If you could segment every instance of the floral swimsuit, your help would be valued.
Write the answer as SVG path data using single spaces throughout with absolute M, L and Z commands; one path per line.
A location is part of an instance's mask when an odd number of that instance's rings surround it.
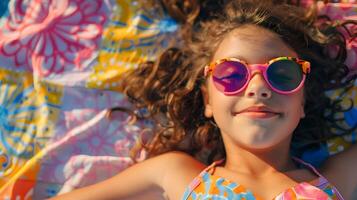
M 210 173 L 209 171 L 215 168 L 216 165 L 223 161 L 219 161 L 213 163 L 201 172 L 191 183 L 187 188 L 183 196 L 182 200 L 220 200 L 262 200 L 262 198 L 253 193 L 242 185 Z M 272 199 L 274 200 L 344 200 L 336 188 L 311 165 L 299 159 L 295 158 L 295 160 L 314 172 L 319 177 L 311 182 L 303 182 L 287 189 Z

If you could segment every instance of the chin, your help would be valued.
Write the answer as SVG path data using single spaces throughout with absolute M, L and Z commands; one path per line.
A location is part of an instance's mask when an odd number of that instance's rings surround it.
M 263 140 L 265 141 L 251 141 L 241 144 L 244 149 L 252 151 L 268 151 L 272 149 L 277 146 L 280 142 L 275 141 L 277 140 L 271 141 Z

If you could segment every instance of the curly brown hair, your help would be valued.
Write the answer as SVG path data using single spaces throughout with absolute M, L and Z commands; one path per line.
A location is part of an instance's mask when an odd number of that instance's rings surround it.
M 123 77 L 120 89 L 134 105 L 134 110 L 139 111 L 146 110 L 146 115 L 141 112 L 133 112 L 137 118 L 154 120 L 153 134 L 151 139 L 141 146 L 152 156 L 166 152 L 176 150 L 186 152 L 206 163 L 216 159 L 225 157 L 225 149 L 219 130 L 212 121 L 204 117 L 204 105 L 200 87 L 204 83 L 203 68 L 211 59 L 217 47 L 224 37 L 233 30 L 243 25 L 251 24 L 266 28 L 276 33 L 298 54 L 300 58 L 311 62 L 312 68 L 305 83 L 305 116 L 294 131 L 292 142 L 292 149 L 298 157 L 305 150 L 318 147 L 336 134 L 332 130 L 340 129 L 338 135 L 352 133 L 357 127 L 346 129 L 339 126 L 339 121 L 344 119 L 336 119 L 336 113 L 345 112 L 341 104 L 341 100 L 332 100 L 326 96 L 326 91 L 339 88 L 351 89 L 356 76 L 347 78 L 349 70 L 345 65 L 346 53 L 345 39 L 338 29 L 354 22 L 347 21 L 343 24 L 335 24 L 324 17 L 317 17 L 316 6 L 307 9 L 294 5 L 300 2 L 270 1 L 242 1 L 238 0 L 226 1 L 221 0 L 217 1 L 186 1 L 162 0 L 161 3 L 172 17 L 181 23 L 181 37 L 183 41 L 179 47 L 172 47 L 166 50 L 156 62 L 148 62 L 141 64 L 139 68 L 128 72 Z M 329 55 L 327 48 L 333 46 L 338 48 L 337 56 Z M 349 32 L 354 39 L 357 34 Z

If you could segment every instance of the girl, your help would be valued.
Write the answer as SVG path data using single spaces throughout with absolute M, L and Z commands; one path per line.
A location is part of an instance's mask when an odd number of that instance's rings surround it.
M 124 77 L 122 87 L 123 91 L 135 105 L 137 117 L 154 120 L 153 135 L 149 141 L 142 145 L 151 158 L 137 164 L 106 181 L 58 197 L 53 199 L 179 199 L 344 199 L 351 199 L 353 190 L 357 188 L 357 174 L 352 172 L 357 168 L 356 146 L 338 155 L 331 157 L 318 169 L 299 159 L 306 151 L 316 149 L 326 144 L 326 140 L 333 136 L 332 128 L 335 124 L 334 114 L 342 110 L 338 102 L 333 102 L 325 96 L 325 90 L 352 86 L 355 78 L 345 79 L 349 69 L 344 65 L 344 39 L 325 22 L 321 22 L 323 29 L 319 30 L 315 25 L 316 16 L 313 11 L 306 12 L 302 9 L 285 3 L 262 1 L 242 1 L 234 0 L 221 7 L 220 2 L 216 1 L 216 8 L 206 4 L 201 7 L 193 1 L 174 4 L 162 1 L 172 16 L 184 23 L 182 30 L 184 42 L 181 47 L 168 49 L 156 63 L 147 62 Z M 333 59 L 324 48 L 330 45 L 339 45 L 340 54 Z M 346 135 L 354 130 L 345 130 Z M 333 113 L 326 117 L 325 113 Z

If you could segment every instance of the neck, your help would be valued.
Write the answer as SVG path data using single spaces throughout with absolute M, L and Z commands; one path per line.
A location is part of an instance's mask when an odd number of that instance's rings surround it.
M 269 149 L 260 150 L 243 148 L 238 145 L 226 145 L 226 161 L 225 168 L 229 170 L 251 175 L 257 177 L 261 177 L 268 174 L 279 172 L 286 172 L 290 170 L 296 169 L 296 167 L 290 156 L 290 137 L 279 144 Z

